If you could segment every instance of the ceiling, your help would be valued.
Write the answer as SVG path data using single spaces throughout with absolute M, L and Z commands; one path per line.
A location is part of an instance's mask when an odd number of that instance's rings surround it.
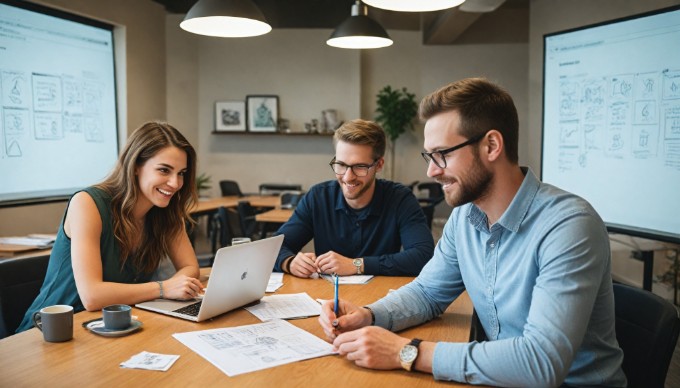
M 501 6 L 491 13 L 473 13 L 461 11 L 457 8 L 435 12 L 415 13 L 388 11 L 368 6 L 368 16 L 376 20 L 387 30 L 401 30 L 422 31 L 424 45 L 441 45 L 475 43 L 524 42 L 528 41 L 528 28 L 529 0 L 505 0 Z M 258 6 L 273 29 L 281 28 L 314 28 L 333 29 L 348 17 L 354 0 L 253 0 Z M 197 0 L 153 0 L 164 6 L 168 13 L 177 14 L 185 14 Z M 482 0 L 466 0 L 470 2 Z M 488 32 L 497 31 L 493 35 Z

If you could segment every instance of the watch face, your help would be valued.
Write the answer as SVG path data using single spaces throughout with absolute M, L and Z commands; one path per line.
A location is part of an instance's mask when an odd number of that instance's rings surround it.
M 360 259 L 354 259 L 353 261 L 353 265 L 357 267 L 360 267 L 362 264 L 362 260 Z
M 411 345 L 406 345 L 401 349 L 400 353 L 400 357 L 401 361 L 408 363 L 413 362 L 417 356 L 418 352 L 418 350 L 415 346 Z

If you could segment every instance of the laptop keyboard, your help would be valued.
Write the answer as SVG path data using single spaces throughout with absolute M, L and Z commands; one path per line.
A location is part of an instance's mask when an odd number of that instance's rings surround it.
M 202 304 L 202 300 L 195 303 L 178 309 L 173 311 L 173 312 L 191 316 L 197 316 L 200 310 L 201 304 Z

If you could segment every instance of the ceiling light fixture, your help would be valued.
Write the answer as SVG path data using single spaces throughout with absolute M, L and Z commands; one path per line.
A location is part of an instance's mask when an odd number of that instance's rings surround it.
M 202 35 L 218 37 L 248 37 L 266 34 L 272 29 L 259 9 L 251 0 L 200 0 L 189 10 L 179 27 L 189 32 Z
M 393 44 L 393 42 L 383 27 L 374 20 L 367 16 L 367 7 L 360 2 L 362 1 L 356 1 L 351 10 L 351 16 L 338 26 L 326 42 L 329 46 L 352 49 L 367 49 L 387 47 Z
M 365 3 L 374 7 L 392 11 L 413 12 L 425 12 L 434 11 L 451 8 L 452 8 L 461 4 L 466 0 L 364 0 Z
M 505 2 L 505 0 L 468 0 L 459 7 L 460 11 L 466 12 L 479 13 L 492 12 Z

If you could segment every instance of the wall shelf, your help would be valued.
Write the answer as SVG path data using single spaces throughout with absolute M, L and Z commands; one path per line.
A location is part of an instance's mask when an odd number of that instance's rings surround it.
M 254 132 L 240 131 L 212 131 L 211 134 L 222 135 L 235 135 L 258 136 L 268 135 L 273 136 L 293 136 L 316 137 L 329 137 L 333 136 L 334 132 L 315 133 L 299 132 Z

